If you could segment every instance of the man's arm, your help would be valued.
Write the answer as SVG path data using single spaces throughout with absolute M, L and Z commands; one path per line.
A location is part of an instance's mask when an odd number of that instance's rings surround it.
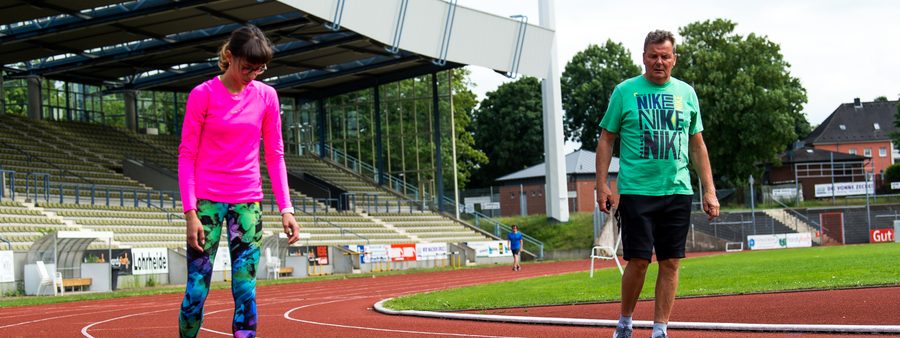
M 615 208 L 615 202 L 612 198 L 612 194 L 607 182 L 608 171 L 611 160 L 612 150 L 617 134 L 611 132 L 602 128 L 600 137 L 598 140 L 596 155 L 596 180 L 597 200 L 600 210 L 605 213 L 609 213 L 610 208 L 607 208 L 607 203 L 611 203 L 611 208 Z
M 696 172 L 700 177 L 704 190 L 702 194 L 704 212 L 708 214 L 710 220 L 719 216 L 719 203 L 716 196 L 716 191 L 712 177 L 711 166 L 709 160 L 708 152 L 701 133 L 699 132 L 690 136 L 689 143 L 689 148 L 690 158 Z

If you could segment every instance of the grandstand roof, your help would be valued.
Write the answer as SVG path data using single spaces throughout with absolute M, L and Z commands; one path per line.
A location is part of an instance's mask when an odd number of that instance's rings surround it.
M 900 101 L 884 101 L 882 102 L 872 102 L 846 103 L 842 104 L 824 121 L 815 129 L 805 141 L 806 144 L 827 144 L 853 142 L 866 142 L 891 140 L 890 134 L 898 129 L 894 125 L 895 115 Z
M 565 156 L 566 168 L 566 174 L 588 174 L 592 175 L 596 173 L 596 153 L 585 150 L 578 150 Z M 541 178 L 546 176 L 546 163 L 541 163 L 520 171 L 512 173 L 497 179 L 496 181 L 507 181 L 531 178 Z M 619 158 L 612 156 L 609 169 L 609 174 L 617 174 L 619 170 Z
M 792 150 L 782 153 L 780 157 L 782 164 L 795 163 L 824 162 L 829 162 L 832 158 L 832 153 L 835 162 L 853 162 L 857 161 L 861 162 L 866 160 L 866 157 L 862 156 L 820 149 L 810 148 L 802 148 L 800 149 Z
M 59 0 L 31 1 L 0 0 L 0 59 L 7 79 L 35 75 L 53 79 L 106 86 L 112 90 L 144 89 L 185 91 L 220 72 L 215 60 L 216 52 L 232 30 L 246 23 L 255 24 L 265 31 L 276 47 L 275 57 L 261 78 L 285 95 L 309 98 L 325 97 L 369 87 L 373 85 L 421 75 L 463 65 L 451 62 L 442 67 L 432 63 L 432 58 L 401 50 L 395 54 L 386 50 L 385 45 L 358 33 L 342 28 L 336 31 L 325 26 L 326 21 L 277 1 L 265 0 L 186 0 L 178 1 L 156 0 L 120 1 L 98 0 L 77 1 Z

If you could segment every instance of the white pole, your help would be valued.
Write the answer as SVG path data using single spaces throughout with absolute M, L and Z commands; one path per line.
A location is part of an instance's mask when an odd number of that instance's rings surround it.
M 566 173 L 563 144 L 564 136 L 562 122 L 563 116 L 561 98 L 560 75 L 557 62 L 557 39 L 555 34 L 549 51 L 550 55 L 550 61 L 546 76 L 542 82 L 543 124 L 543 131 L 546 173 L 546 186 L 547 216 L 561 222 L 568 222 L 569 218 L 567 188 L 565 179 Z M 554 0 L 539 0 L 540 23 L 545 28 L 552 31 L 556 31 L 555 22 L 555 9 Z
M 453 77 L 452 70 L 448 70 L 448 88 L 450 96 L 449 98 L 451 119 L 451 137 L 452 159 L 453 180 L 454 190 L 454 201 L 455 217 L 459 220 L 459 195 L 458 178 L 457 161 L 456 144 L 455 121 L 455 115 L 452 84 Z

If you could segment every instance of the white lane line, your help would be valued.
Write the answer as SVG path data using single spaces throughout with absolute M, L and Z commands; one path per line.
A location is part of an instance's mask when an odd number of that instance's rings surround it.
M 92 338 L 94 337 L 87 332 L 93 326 L 113 321 L 126 318 L 143 315 L 167 311 L 170 311 L 170 309 L 163 309 L 165 310 L 160 310 L 140 313 L 132 314 L 127 315 L 113 318 L 102 321 L 92 323 L 82 328 L 81 332 L 84 337 Z
M 141 312 L 112 318 L 101 321 L 91 323 L 82 328 L 81 332 L 84 337 L 94 337 L 87 332 L 92 327 L 101 324 L 111 322 L 117 320 L 131 317 L 162 312 L 168 311 L 172 311 L 174 309 L 168 308 L 160 310 Z M 208 304 L 208 306 L 217 306 L 225 303 L 216 303 L 214 304 Z M 110 312 L 109 310 L 104 312 Z M 116 311 L 115 309 L 111 311 Z M 168 305 L 165 306 L 169 307 Z
M 391 329 L 368 327 L 325 323 L 294 318 L 290 316 L 293 311 L 309 307 L 357 299 L 369 297 L 352 297 L 354 298 L 336 300 L 304 305 L 291 309 L 284 313 L 284 318 L 293 321 L 316 325 L 328 326 L 341 328 L 365 330 L 384 332 L 401 333 L 428 335 L 454 336 L 467 337 L 493 337 L 514 338 L 516 337 L 478 335 L 457 333 L 435 332 L 404 330 Z

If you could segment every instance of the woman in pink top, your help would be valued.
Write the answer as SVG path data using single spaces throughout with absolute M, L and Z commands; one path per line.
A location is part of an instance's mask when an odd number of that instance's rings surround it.
M 271 87 L 254 79 L 266 70 L 266 64 L 274 58 L 271 43 L 257 27 L 250 25 L 235 30 L 220 51 L 219 66 L 224 73 L 196 86 L 188 97 L 179 155 L 179 182 L 186 219 L 188 273 L 186 291 L 181 307 L 179 326 L 181 337 L 195 337 L 202 325 L 203 305 L 208 294 L 213 265 L 224 224 L 227 228 L 232 271 L 232 291 L 235 302 L 235 309 L 232 330 L 235 337 L 255 337 L 257 321 L 255 294 L 256 276 L 262 233 L 262 216 L 260 202 L 263 198 L 260 168 L 260 138 L 264 147 L 266 164 L 289 243 L 297 241 L 299 230 L 288 193 L 286 167 L 284 161 L 279 102 L 276 91 Z

